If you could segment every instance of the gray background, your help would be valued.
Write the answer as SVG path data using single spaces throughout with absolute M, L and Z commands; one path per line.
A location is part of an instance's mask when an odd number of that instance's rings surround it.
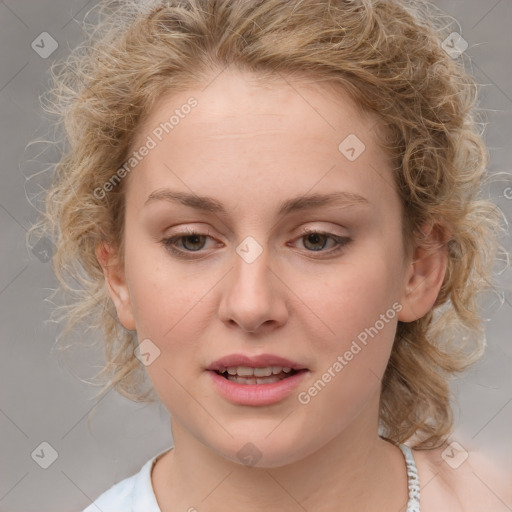
M 0 4 L 0 100 L 1 150 L 0 222 L 2 239 L 2 263 L 0 267 L 1 340 L 0 403 L 1 454 L 0 511 L 39 511 L 80 510 L 114 483 L 136 472 L 146 460 L 172 444 L 168 413 L 162 405 L 135 404 L 110 391 L 101 402 L 87 425 L 87 415 L 94 403 L 89 399 L 99 390 L 81 382 L 77 377 L 88 378 L 101 359 L 100 351 L 79 347 L 66 366 L 51 351 L 60 326 L 47 322 L 52 306 L 45 299 L 56 285 L 50 266 L 25 248 L 25 233 L 35 215 L 26 198 L 38 191 L 27 176 L 42 170 L 55 156 L 50 152 L 39 158 L 34 148 L 26 148 L 28 142 L 44 133 L 47 125 L 37 96 L 45 90 L 48 79 L 46 72 L 53 60 L 63 57 L 83 37 L 79 22 L 96 1 L 72 0 L 2 0 Z M 506 173 L 490 187 L 490 193 L 511 221 L 512 217 L 512 200 L 505 197 L 505 189 L 511 186 L 512 128 L 512 0 L 442 0 L 435 3 L 459 22 L 461 35 L 470 43 L 466 53 L 472 58 L 473 72 L 482 87 L 482 108 L 487 109 L 488 123 L 485 136 L 491 153 L 489 171 Z M 512 465 L 512 379 L 510 370 L 512 358 L 512 277 L 509 269 L 500 276 L 501 303 L 498 294 L 486 296 L 488 350 L 483 360 L 454 385 L 458 404 L 455 408 L 457 432 L 451 437 L 467 449 L 481 450 L 501 464 Z M 42 32 L 48 32 L 58 43 L 58 49 L 45 60 L 30 45 Z M 50 467 L 43 469 L 30 454 L 46 441 L 57 451 L 58 457 Z M 508 236 L 502 243 L 511 251 L 511 240 Z

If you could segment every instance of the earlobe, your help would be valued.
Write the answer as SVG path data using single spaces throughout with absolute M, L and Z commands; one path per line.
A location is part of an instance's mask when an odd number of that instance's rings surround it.
M 98 261 L 102 268 L 105 278 L 105 283 L 111 299 L 115 306 L 120 323 L 128 330 L 135 330 L 135 323 L 131 305 L 129 291 L 126 282 L 124 270 L 115 251 L 112 246 L 106 243 L 99 243 L 96 249 L 96 256 Z
M 445 234 L 439 227 L 423 226 L 412 255 L 412 260 L 409 268 L 405 275 L 403 290 L 401 299 L 402 309 L 398 316 L 399 321 L 406 322 L 411 322 L 423 317 L 431 310 L 438 296 L 445 277 L 448 259 L 448 251 Z

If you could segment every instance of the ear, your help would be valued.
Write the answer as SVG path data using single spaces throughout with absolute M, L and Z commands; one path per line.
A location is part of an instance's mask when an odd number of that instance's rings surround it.
M 402 308 L 398 316 L 398 320 L 404 322 L 411 322 L 423 317 L 431 310 L 437 298 L 443 282 L 446 271 L 448 259 L 447 234 L 439 225 L 427 224 L 422 226 L 412 251 L 412 260 L 409 267 L 405 273 L 401 300 Z
M 128 330 L 135 330 L 135 324 L 128 288 L 126 284 L 124 269 L 119 260 L 117 253 L 110 244 L 103 242 L 96 247 L 96 257 L 102 268 L 105 278 L 105 283 L 111 299 L 115 306 L 120 323 Z

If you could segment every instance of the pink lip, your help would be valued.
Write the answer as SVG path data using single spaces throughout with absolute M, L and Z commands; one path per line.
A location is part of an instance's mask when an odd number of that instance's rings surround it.
M 307 369 L 305 366 L 285 358 L 279 356 L 268 354 L 263 354 L 255 356 L 248 356 L 241 354 L 230 354 L 219 359 L 209 365 L 206 370 L 222 371 L 227 368 L 230 367 L 242 366 L 255 368 L 256 367 L 262 367 L 273 366 L 288 367 L 298 371 L 299 370 Z
M 206 372 L 211 376 L 212 382 L 216 390 L 226 399 L 236 404 L 241 405 L 260 406 L 269 405 L 281 401 L 294 391 L 309 372 L 308 370 L 302 370 L 288 377 L 274 383 L 262 384 L 240 384 L 230 381 L 215 371 Z M 274 364 L 277 366 L 285 366 L 281 364 Z M 233 365 L 229 363 L 229 366 L 238 366 L 237 364 Z

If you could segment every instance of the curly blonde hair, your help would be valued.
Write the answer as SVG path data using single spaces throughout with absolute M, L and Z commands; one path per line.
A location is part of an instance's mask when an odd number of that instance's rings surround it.
M 57 309 L 67 321 L 63 336 L 80 326 L 103 329 L 106 364 L 95 377 L 107 379 L 100 396 L 112 387 L 133 401 L 155 401 L 153 390 L 141 388 L 146 379 L 145 368 L 134 355 L 137 334 L 122 328 L 105 286 L 103 272 L 94 252 L 99 244 L 108 240 L 123 253 L 124 181 L 100 198 L 93 192 L 105 184 L 128 157 L 136 133 L 156 101 L 165 93 L 182 91 L 210 81 L 227 66 L 252 72 L 266 81 L 281 77 L 308 77 L 347 92 L 360 108 L 373 113 L 382 121 L 382 145 L 394 163 L 394 175 L 403 206 L 403 232 L 405 245 L 419 243 L 418 228 L 428 221 L 447 230 L 448 264 L 443 284 L 432 311 L 412 323 L 399 322 L 392 352 L 382 383 L 380 421 L 385 437 L 399 443 L 418 435 L 415 448 L 437 447 L 453 429 L 449 378 L 465 369 L 481 355 L 485 340 L 476 297 L 491 286 L 501 213 L 495 205 L 481 196 L 488 156 L 479 127 L 478 86 L 462 64 L 467 57 L 451 58 L 441 47 L 451 22 L 434 5 L 418 0 L 203 0 L 133 1 L 102 1 L 90 12 L 97 15 L 91 24 L 88 39 L 51 70 L 52 87 L 46 96 L 45 108 L 56 116 L 64 144 L 45 201 L 45 212 L 30 234 L 46 235 L 54 244 L 53 266 L 62 290 L 73 295 L 73 300 Z

